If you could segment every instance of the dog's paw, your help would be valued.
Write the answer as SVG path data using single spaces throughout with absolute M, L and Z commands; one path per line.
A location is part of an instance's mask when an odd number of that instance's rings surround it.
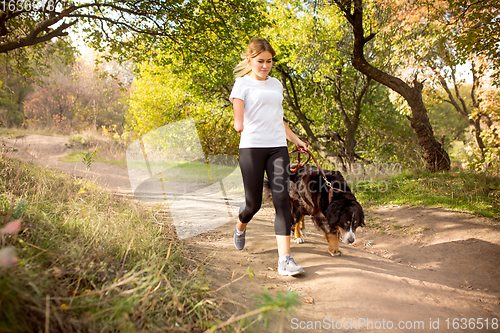
M 294 241 L 298 244 L 305 243 L 305 239 L 303 238 L 296 238 Z
M 336 250 L 332 252 L 328 252 L 333 256 L 341 256 L 342 254 L 342 252 L 340 250 Z

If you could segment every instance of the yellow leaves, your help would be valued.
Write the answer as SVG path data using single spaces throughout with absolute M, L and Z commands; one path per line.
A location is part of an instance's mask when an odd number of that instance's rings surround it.
M 407 116 L 411 116 L 411 109 L 407 102 L 402 96 L 395 92 L 391 90 L 390 91 L 389 98 L 392 103 L 396 108 L 398 112 L 402 114 Z
M 139 77 L 134 81 L 135 89 L 130 95 L 129 100 L 129 112 L 128 119 L 133 120 L 128 123 L 133 123 L 134 131 L 140 133 L 146 133 L 164 124 L 177 120 L 182 112 L 189 104 L 189 96 L 187 92 L 188 80 L 186 80 L 179 74 L 174 74 L 173 70 L 177 67 L 173 64 L 167 64 L 160 68 L 150 64 L 140 64 L 141 73 Z
M 78 192 L 79 194 L 83 194 L 88 192 L 92 190 L 96 190 L 99 188 L 97 184 L 95 182 L 85 179 L 81 180 L 78 180 L 72 183 L 75 185 L 80 185 L 81 187 L 79 191 Z

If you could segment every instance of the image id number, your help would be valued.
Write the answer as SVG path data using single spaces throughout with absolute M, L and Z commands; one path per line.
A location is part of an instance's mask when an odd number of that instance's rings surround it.
M 488 319 L 490 318 L 469 318 L 471 319 L 463 318 L 459 318 L 449 319 L 449 318 L 445 320 L 447 325 L 447 329 L 466 329 L 470 330 L 477 329 L 479 330 L 484 329 L 493 329 L 495 330 L 499 328 L 499 322 L 498 318 Z
M 43 10 L 52 11 L 55 9 L 55 0 L 50 0 L 46 1 L 42 0 L 2 0 L 0 4 L 1 9 L 5 12 L 9 11 L 10 12 L 26 12 Z

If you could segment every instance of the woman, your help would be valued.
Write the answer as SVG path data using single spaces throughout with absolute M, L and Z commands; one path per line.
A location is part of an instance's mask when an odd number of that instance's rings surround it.
M 235 130 L 241 133 L 239 149 L 239 162 L 243 178 L 245 194 L 245 203 L 240 207 L 239 220 L 235 228 L 234 245 L 239 251 L 245 247 L 245 237 L 247 224 L 261 207 L 262 198 L 264 171 L 266 171 L 272 191 L 273 203 L 276 211 L 275 228 L 279 258 L 278 263 L 278 272 L 282 275 L 295 275 L 303 272 L 303 268 L 297 265 L 290 254 L 290 238 L 292 219 L 290 208 L 288 187 L 289 179 L 289 160 L 286 139 L 290 140 L 300 149 L 308 149 L 308 144 L 302 141 L 294 134 L 283 120 L 283 88 L 280 81 L 268 75 L 272 67 L 273 57 L 277 54 L 266 39 L 254 39 L 250 42 L 241 62 L 235 68 L 236 81 L 229 98 L 233 104 Z

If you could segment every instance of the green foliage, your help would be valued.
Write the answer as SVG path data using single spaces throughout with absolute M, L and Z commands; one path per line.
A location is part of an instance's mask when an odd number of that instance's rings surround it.
M 134 88 L 128 99 L 129 109 L 127 120 L 137 135 L 142 135 L 151 131 L 160 126 L 186 118 L 188 114 L 189 102 L 189 97 L 186 86 L 184 81 L 175 76 L 168 67 L 164 68 L 143 64 L 139 66 L 139 75 L 134 81 Z
M 404 115 L 400 114 L 390 101 L 389 96 L 389 90 L 385 87 L 379 86 L 367 97 L 361 120 L 361 127 L 359 132 L 358 143 L 359 154 L 368 160 L 378 163 L 401 163 L 408 167 L 419 165 L 422 161 L 420 159 L 420 150 L 415 133 L 409 125 L 409 121 Z
M 310 75 L 315 82 L 323 80 L 325 75 L 332 75 L 348 54 L 345 52 L 349 46 L 349 28 L 343 24 L 343 18 L 335 6 L 323 6 L 300 1 L 274 1 L 270 6 L 268 14 L 270 20 L 273 24 L 264 32 L 278 53 L 278 63 L 285 63 L 297 75 Z
M 17 67 L 15 61 L 12 56 L 0 55 L 0 62 L 3 66 L 0 66 L 0 126 L 5 127 L 18 126 L 22 124 L 24 120 L 22 102 L 30 89 L 29 80 L 21 75 L 22 69 Z
M 100 149 L 101 148 L 98 148 L 91 152 L 85 151 L 84 150 L 82 161 L 86 167 L 87 172 L 90 168 L 94 160 L 95 156 Z
M 193 18 L 185 22 L 185 30 L 190 30 L 190 34 L 177 38 L 173 41 L 169 39 L 157 39 L 152 46 L 149 41 L 143 40 L 148 56 L 147 61 L 139 66 L 139 74 L 134 83 L 135 91 L 130 95 L 129 102 L 130 109 L 126 118 L 127 124 L 137 135 L 141 135 L 161 126 L 189 117 L 194 118 L 205 155 L 238 155 L 238 136 L 232 125 L 232 106 L 227 99 L 234 81 L 233 68 L 240 59 L 240 55 L 250 38 L 259 36 L 259 30 L 267 23 L 264 18 L 266 4 L 258 1 L 237 0 L 233 2 L 194 2 L 185 4 L 188 15 Z
M 469 126 L 467 120 L 458 113 L 451 104 L 446 102 L 428 98 L 425 103 L 428 105 L 428 115 L 433 128 L 435 137 L 439 139 L 443 137 L 445 138 L 445 143 L 447 148 L 450 148 L 453 141 L 465 141 L 469 136 Z M 470 86 L 466 85 L 461 87 L 461 94 L 464 98 L 465 101 L 468 105 L 470 102 L 467 92 L 470 92 Z
M 480 171 L 488 171 L 498 175 L 500 168 L 500 89 L 490 88 L 483 89 L 481 96 L 481 102 L 480 107 L 469 116 L 474 119 L 481 119 L 483 123 L 481 134 L 485 147 L 482 153 L 475 145 L 469 144 L 466 148 L 466 152 L 461 161 L 468 167 L 473 170 Z
M 355 121 L 356 103 L 355 95 L 360 93 L 366 81 L 365 77 L 355 70 L 350 62 L 350 54 L 352 46 L 352 35 L 351 30 L 336 6 L 332 6 L 325 3 L 306 3 L 299 1 L 286 2 L 278 1 L 269 6 L 269 20 L 274 23 L 264 32 L 277 51 L 277 63 L 285 65 L 294 81 L 299 105 L 312 131 L 330 151 L 340 153 L 338 145 L 326 134 L 330 131 L 339 135 L 342 140 L 346 139 L 349 129 Z M 388 90 L 373 83 L 362 99 L 360 120 L 355 137 L 356 145 L 355 150 L 361 157 L 375 162 L 402 161 L 414 163 L 417 143 L 406 119 L 397 113 L 388 97 Z M 291 128 L 298 134 L 306 137 L 305 131 L 299 124 L 297 115 L 284 102 L 285 114 Z M 373 58 L 377 51 L 368 44 L 367 48 L 370 62 L 377 64 L 377 60 Z M 347 119 L 341 114 L 345 111 Z
M 287 291 L 285 294 L 279 291 L 276 293 L 276 297 L 271 296 L 267 288 L 265 288 L 263 294 L 260 296 L 256 296 L 256 299 L 261 303 L 257 306 L 260 308 L 273 307 L 271 308 L 278 309 L 288 311 L 297 306 L 301 304 L 299 300 L 300 296 L 296 292 L 292 291 Z
M 134 83 L 134 89 L 129 98 L 129 112 L 126 118 L 128 126 L 139 136 L 160 126 L 190 117 L 195 118 L 205 154 L 218 154 L 237 155 L 238 137 L 232 127 L 232 109 L 227 100 L 233 82 L 232 69 L 239 60 L 239 53 L 245 48 L 252 31 L 258 32 L 258 27 L 265 22 L 272 22 L 258 36 L 266 37 L 278 52 L 278 64 L 285 64 L 294 80 L 300 106 L 313 131 L 331 151 L 336 151 L 338 146 L 326 136 L 328 129 L 345 137 L 347 130 L 333 97 L 337 90 L 333 80 L 340 70 L 342 74 L 341 94 L 343 105 L 352 118 L 355 101 L 350 93 L 360 91 L 364 78 L 352 68 L 348 60 L 351 40 L 349 29 L 334 6 L 322 6 L 314 7 L 297 1 L 290 3 L 270 3 L 265 17 L 253 27 L 236 21 L 232 39 L 228 39 L 227 31 L 221 28 L 220 32 L 224 37 L 216 43 L 214 35 L 208 33 L 198 40 L 192 40 L 192 45 L 165 43 L 161 51 L 155 50 L 154 62 L 139 65 L 139 74 Z M 363 102 L 360 128 L 357 135 L 358 149 L 363 157 L 385 161 L 413 158 L 416 143 L 409 131 L 407 121 L 396 113 L 387 97 L 386 90 L 376 87 L 370 89 Z M 304 137 L 305 131 L 298 126 L 297 117 L 285 104 L 285 116 L 293 130 Z
M 500 219 L 500 177 L 471 171 L 460 170 L 440 173 L 417 172 L 406 172 L 396 176 L 381 179 L 376 181 L 378 186 L 374 187 L 370 183 L 362 182 L 353 185 L 358 199 L 365 205 L 422 205 L 433 207 L 444 207 L 450 209 L 470 212 L 475 214 L 497 219 Z
M 464 166 L 472 170 L 479 172 L 488 171 L 498 175 L 500 168 L 500 149 L 498 133 L 500 132 L 500 127 L 496 123 L 493 128 L 489 128 L 484 130 L 481 135 L 486 147 L 482 153 L 474 144 L 468 144 L 465 148 L 465 153 L 459 156 Z
M 12 211 L 11 217 L 12 219 L 16 219 L 21 218 L 28 207 L 27 201 L 25 199 L 21 199 Z

